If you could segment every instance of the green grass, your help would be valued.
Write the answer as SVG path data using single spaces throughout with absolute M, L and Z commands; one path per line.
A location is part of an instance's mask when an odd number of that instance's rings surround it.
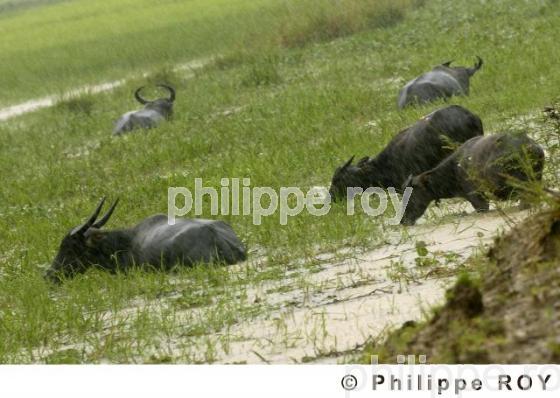
M 45 5 L 63 1 L 68 1 L 66 0 L 0 0 L 0 14 L 8 13 L 36 7 L 44 6 Z
M 94 84 L 171 64 L 222 53 L 232 49 L 301 45 L 309 41 L 336 37 L 385 23 L 392 23 L 402 17 L 403 7 L 418 0 L 355 0 L 329 1 L 306 0 L 191 0 L 187 1 L 111 0 L 34 1 L 30 0 L 19 3 L 0 3 L 0 105 L 7 105 L 16 101 L 59 92 L 85 83 Z
M 485 66 L 472 80 L 471 97 L 453 99 L 481 116 L 487 131 L 499 131 L 517 116 L 538 110 L 558 96 L 560 58 L 557 53 L 559 3 L 554 1 L 517 2 L 501 1 L 485 2 L 429 0 L 419 7 L 390 12 L 386 24 L 369 17 L 344 29 L 324 29 L 303 23 L 295 32 L 272 28 L 273 42 L 224 50 L 267 25 L 272 1 L 199 1 L 159 3 L 147 2 L 112 2 L 130 11 L 107 15 L 101 3 L 76 0 L 0 14 L 1 99 L 2 103 L 63 89 L 77 83 L 104 81 L 150 67 L 179 88 L 174 119 L 156 129 L 119 138 L 111 137 L 112 122 L 124 111 L 137 107 L 130 93 L 145 80 L 135 80 L 112 92 L 86 97 L 0 124 L 0 168 L 3 178 L 0 195 L 0 362 L 100 362 L 169 361 L 210 362 L 216 358 L 216 344 L 227 347 L 231 325 L 268 314 L 267 302 L 258 305 L 248 299 L 247 291 L 267 280 L 282 280 L 290 272 L 302 273 L 313 266 L 312 255 L 347 245 L 366 248 L 382 241 L 386 226 L 383 218 L 372 219 L 362 214 L 348 218 L 343 207 L 336 205 L 327 217 L 316 218 L 305 213 L 290 219 L 287 226 L 280 226 L 277 216 L 264 218 L 262 226 L 252 226 L 251 217 L 224 216 L 253 252 L 249 266 L 236 269 L 198 267 L 172 275 L 136 272 L 115 276 L 93 271 L 60 287 L 48 286 L 41 277 L 42 270 L 51 263 L 63 234 L 86 218 L 101 195 L 122 199 L 109 227 L 128 226 L 151 214 L 167 212 L 167 186 L 193 187 L 196 176 L 204 179 L 205 185 L 218 187 L 222 177 L 250 177 L 252 186 L 327 186 L 335 168 L 352 155 L 374 155 L 396 133 L 438 105 L 396 112 L 396 95 L 401 84 L 440 62 L 455 58 L 458 64 L 472 64 L 477 53 L 485 59 Z M 225 56 L 196 73 L 192 80 L 178 72 L 169 72 L 169 64 L 217 52 Z M 202 312 L 184 320 L 179 309 L 201 306 Z M 147 300 L 152 306 L 122 314 L 137 300 Z M 172 356 L 168 345 L 179 340 L 184 346 L 179 357 Z M 220 331 L 218 343 L 203 336 Z M 51 355 L 71 343 L 77 347 Z M 79 31 L 77 37 L 65 34 L 65 29 Z M 179 23 L 188 14 L 192 24 Z M 160 298 L 171 295 L 176 305 Z M 25 53 L 15 43 L 27 43 Z

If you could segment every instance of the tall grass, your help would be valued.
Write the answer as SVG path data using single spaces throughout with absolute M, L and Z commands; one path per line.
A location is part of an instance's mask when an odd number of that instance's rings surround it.
M 279 32 L 276 36 L 280 44 L 287 47 L 302 46 L 312 42 L 324 41 L 352 34 L 363 30 L 391 26 L 402 19 L 406 10 L 412 5 L 416 5 L 421 3 L 407 0 L 329 0 L 325 1 L 315 0 L 284 3 L 285 11 L 281 14 Z

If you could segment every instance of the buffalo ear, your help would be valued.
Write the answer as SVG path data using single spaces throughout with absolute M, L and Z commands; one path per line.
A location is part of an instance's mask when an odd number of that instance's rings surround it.
M 424 173 L 422 174 L 421 174 L 415 178 L 413 184 L 421 188 L 426 188 L 429 183 L 431 178 L 429 173 Z
M 359 160 L 358 161 L 356 165 L 359 167 L 361 167 L 368 163 L 370 159 L 367 155 Z
M 102 231 L 98 230 L 90 230 L 86 238 L 86 246 L 90 248 L 94 248 L 98 246 L 100 242 L 104 239 L 104 235 L 105 235 Z
M 451 61 L 448 61 L 444 63 L 442 63 L 442 66 L 449 67 L 450 67 L 450 66 L 453 61 L 454 60 L 449 60 Z
M 402 187 L 403 191 L 408 187 L 417 188 L 426 188 L 430 178 L 428 173 L 424 173 L 417 176 L 415 176 L 409 175 L 409 176 L 405 182 Z

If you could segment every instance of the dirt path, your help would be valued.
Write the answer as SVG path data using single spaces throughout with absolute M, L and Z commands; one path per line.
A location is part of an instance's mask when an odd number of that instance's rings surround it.
M 131 78 L 107 82 L 95 85 L 88 85 L 70 90 L 61 95 L 52 95 L 41 98 L 30 100 L 19 104 L 13 105 L 0 109 L 0 122 L 28 113 L 52 106 L 63 100 L 65 100 L 85 94 L 94 94 L 113 90 L 125 84 Z M 200 68 L 208 64 L 212 60 L 209 58 L 196 60 L 177 66 L 173 70 L 177 72 L 185 71 L 189 71 Z M 144 73 L 134 77 L 135 78 L 148 76 L 149 72 Z

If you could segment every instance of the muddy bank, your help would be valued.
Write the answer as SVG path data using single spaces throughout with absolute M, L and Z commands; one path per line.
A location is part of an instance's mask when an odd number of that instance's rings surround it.
M 429 320 L 420 324 L 411 322 L 389 335 L 385 342 L 368 347 L 362 360 L 368 362 L 371 354 L 379 354 L 381 362 L 396 363 L 396 355 L 403 354 L 427 355 L 428 363 L 560 363 L 560 204 L 553 209 L 529 218 L 495 241 L 493 246 L 477 266 L 478 276 L 462 275 L 451 289 L 447 291 L 445 304 L 434 312 Z
M 130 361 L 134 362 L 223 363 L 333 363 L 351 361 L 357 350 L 362 350 L 375 337 L 410 320 L 421 321 L 425 311 L 444 302 L 446 289 L 451 286 L 465 261 L 473 255 L 486 251 L 498 232 L 509 228 L 509 222 L 516 222 L 526 217 L 528 212 L 511 209 L 505 212 L 497 210 L 484 214 L 471 213 L 460 215 L 461 210 L 469 208 L 462 203 L 435 210 L 439 221 L 449 211 L 452 222 L 444 221 L 437 225 L 424 220 L 418 225 L 407 229 L 397 228 L 386 233 L 385 242 L 372 250 L 360 252 L 351 251 L 351 257 L 328 252 L 316 257 L 321 266 L 305 273 L 300 267 L 276 280 L 264 280 L 240 292 L 240 300 L 250 306 L 264 306 L 269 309 L 262 315 L 240 322 L 211 334 L 187 336 L 191 321 L 207 315 L 213 306 L 179 309 L 176 303 L 181 297 L 180 292 L 152 302 L 142 300 L 130 303 L 130 307 L 117 312 L 107 312 L 101 316 L 107 326 L 106 332 L 94 338 L 102 340 L 116 334 L 126 335 L 141 312 L 149 309 L 150 315 L 156 317 L 172 312 L 178 329 L 172 332 L 173 338 L 160 337 L 166 353 L 162 356 L 161 349 L 143 348 L 141 354 Z M 36 357 L 49 359 L 71 350 L 93 362 L 106 362 L 93 354 L 94 347 L 82 342 L 69 342 L 55 350 L 37 350 Z M 240 264 L 230 268 L 233 273 L 242 273 L 252 264 Z M 120 325 L 117 332 L 109 326 L 116 323 Z

